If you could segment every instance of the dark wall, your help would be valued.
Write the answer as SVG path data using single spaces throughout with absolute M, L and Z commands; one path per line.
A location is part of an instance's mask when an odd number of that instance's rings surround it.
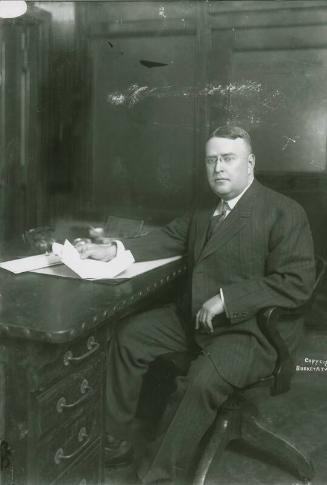
M 193 204 L 200 154 L 199 146 L 203 125 L 200 121 L 201 100 L 197 94 L 202 84 L 201 78 L 198 22 L 199 22 L 198 3 L 175 2 L 156 4 L 149 2 L 115 4 L 107 2 L 92 9 L 85 7 L 88 30 L 89 55 L 92 63 L 92 126 L 90 156 L 92 163 L 91 193 L 93 210 L 104 217 L 111 212 L 160 221 L 166 220 Z
M 226 96 L 210 97 L 208 111 L 212 126 L 228 121 L 240 124 L 249 130 L 253 139 L 257 162 L 257 176 L 263 183 L 292 197 L 301 203 L 307 211 L 312 228 L 317 252 L 326 256 L 327 220 L 326 136 L 327 130 L 327 90 L 325 81 L 327 74 L 327 6 L 325 2 L 244 2 L 240 9 L 239 2 L 231 2 L 224 11 L 216 4 L 212 4 L 209 13 L 212 44 L 209 52 L 208 77 L 213 84 L 228 87 Z
M 327 57 L 327 5 L 325 1 L 135 2 L 37 2 L 38 7 L 47 9 L 51 19 L 44 20 L 49 29 L 49 47 L 39 48 L 40 56 L 37 66 L 48 65 L 49 71 L 36 91 L 46 93 L 46 102 L 33 104 L 35 117 L 29 121 L 29 129 L 34 129 L 41 118 L 36 116 L 39 109 L 43 114 L 40 130 L 43 142 L 36 137 L 30 145 L 31 160 L 42 160 L 35 165 L 29 162 L 29 179 L 22 175 L 20 154 L 15 147 L 2 149 L 3 160 L 8 160 L 8 154 L 16 160 L 14 164 L 2 162 L 2 179 L 7 172 L 2 193 L 2 219 L 20 221 L 14 232 L 43 221 L 67 218 L 104 221 L 109 214 L 140 217 L 153 222 L 165 222 L 203 198 L 207 192 L 203 161 L 204 142 L 211 130 L 220 123 L 231 122 L 243 125 L 252 134 L 257 158 L 257 175 L 264 183 L 299 200 L 308 212 L 313 230 L 317 251 L 326 255 L 326 203 Z M 20 189 L 12 191 L 9 184 L 9 174 L 14 185 L 29 190 L 29 204 L 23 202 Z M 12 70 L 19 60 L 19 52 L 12 56 Z M 22 116 L 14 116 L 18 134 Z M 43 197 L 32 198 L 41 186 Z M 40 157 L 40 146 L 47 150 Z M 26 26 L 27 16 L 19 21 Z M 40 180 L 31 176 L 40 173 Z M 5 129 L 2 121 L 1 138 Z
M 265 2 L 258 1 L 236 2 L 110 2 L 78 5 L 83 12 L 83 28 L 86 33 L 92 72 L 92 93 L 90 142 L 88 154 L 89 163 L 87 196 L 89 213 L 103 219 L 110 213 L 161 221 L 167 220 L 186 209 L 207 192 L 203 164 L 203 148 L 206 137 L 215 126 L 227 122 L 237 123 L 249 130 L 253 138 L 257 160 L 257 175 L 264 183 L 297 199 L 307 210 L 312 225 L 317 251 L 326 255 L 326 163 L 327 89 L 325 81 L 327 74 L 327 4 L 321 1 Z

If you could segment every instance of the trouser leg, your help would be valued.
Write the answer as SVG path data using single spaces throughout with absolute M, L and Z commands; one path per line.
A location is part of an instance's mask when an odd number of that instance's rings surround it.
M 107 433 L 121 439 L 129 439 L 132 421 L 135 415 L 144 375 L 148 369 L 149 364 L 159 356 L 165 353 L 173 351 L 184 351 L 187 347 L 186 336 L 181 322 L 172 304 L 139 314 L 119 322 L 115 333 L 110 344 L 107 373 L 106 400 L 106 429 Z
M 138 468 L 138 474 L 144 484 L 167 483 L 178 485 L 189 483 L 188 475 L 191 471 L 198 453 L 198 448 L 201 440 L 216 417 L 217 409 L 228 397 L 234 390 L 233 386 L 224 380 L 218 373 L 210 358 L 203 353 L 193 361 L 188 375 L 177 379 L 177 390 L 171 397 L 166 410 L 161 421 L 156 439 L 150 444 Z

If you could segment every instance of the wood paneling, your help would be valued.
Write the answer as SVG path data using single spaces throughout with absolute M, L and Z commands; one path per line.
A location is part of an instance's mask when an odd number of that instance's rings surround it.
M 10 20 L 4 20 L 0 21 L 1 39 L 0 43 L 1 57 L 1 144 L 0 159 L 1 181 L 1 239 L 8 238 L 19 235 L 26 229 L 34 225 L 42 224 L 46 210 L 44 160 L 47 156 L 48 142 L 46 125 L 48 120 L 47 101 L 44 95 L 43 84 L 48 80 L 48 66 L 46 56 L 48 45 L 49 15 L 33 9 L 24 19 Z
M 44 56 L 38 54 L 32 64 L 34 71 L 40 62 L 50 62 L 51 76 L 44 79 L 41 87 L 47 99 L 41 110 L 45 116 L 41 131 L 47 156 L 43 157 L 44 165 L 33 165 L 45 183 L 47 199 L 40 203 L 33 201 L 33 191 L 38 186 L 37 177 L 29 173 L 31 191 L 20 161 L 27 157 L 15 143 L 5 145 L 4 137 L 19 115 L 15 103 L 11 115 L 7 111 L 8 93 L 22 76 L 12 75 L 15 80 L 10 88 L 1 84 L 2 99 L 6 90 L 7 101 L 1 103 L 0 116 L 8 118 L 1 125 L 0 141 L 6 159 L 19 161 L 3 164 L 0 180 L 3 184 L 1 195 L 3 214 L 16 233 L 20 227 L 60 217 L 105 220 L 108 214 L 143 217 L 158 222 L 168 220 L 188 207 L 207 190 L 203 161 L 204 142 L 211 129 L 228 120 L 243 124 L 253 135 L 259 177 L 267 184 L 300 200 L 309 212 L 319 252 L 326 237 L 326 145 L 327 95 L 325 85 L 327 70 L 327 5 L 325 1 L 139 2 L 64 2 L 71 7 L 72 18 L 54 19 L 61 2 L 52 2 L 51 50 Z M 146 67 L 141 60 L 165 63 L 159 67 Z M 37 134 L 39 130 L 32 119 L 26 121 Z M 18 64 L 21 56 L 18 48 L 12 56 Z M 2 70 L 6 61 L 0 53 Z M 31 35 L 29 42 L 37 42 Z M 11 210 L 15 203 L 19 209 Z M 44 209 L 46 218 L 39 212 Z

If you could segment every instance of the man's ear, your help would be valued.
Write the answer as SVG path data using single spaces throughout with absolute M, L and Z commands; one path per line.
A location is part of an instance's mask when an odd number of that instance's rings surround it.
M 253 173 L 254 172 L 255 162 L 255 155 L 252 153 L 250 153 L 248 157 L 249 169 L 249 173 Z

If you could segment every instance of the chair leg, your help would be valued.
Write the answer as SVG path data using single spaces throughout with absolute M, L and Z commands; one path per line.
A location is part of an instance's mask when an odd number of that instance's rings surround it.
M 312 479 L 314 475 L 314 469 L 312 464 L 309 459 L 290 442 L 264 427 L 263 424 L 258 421 L 255 416 L 251 416 L 247 415 L 242 421 L 241 435 L 241 439 L 255 447 L 265 451 L 279 461 L 285 464 L 287 467 L 292 469 L 298 476 L 302 480 L 306 483 Z
M 205 481 L 210 466 L 215 456 L 221 456 L 224 450 L 231 441 L 240 437 L 240 432 L 239 409 L 224 409 L 222 408 L 217 417 L 210 433 L 209 439 L 202 454 L 196 469 L 193 485 L 203 485 Z

